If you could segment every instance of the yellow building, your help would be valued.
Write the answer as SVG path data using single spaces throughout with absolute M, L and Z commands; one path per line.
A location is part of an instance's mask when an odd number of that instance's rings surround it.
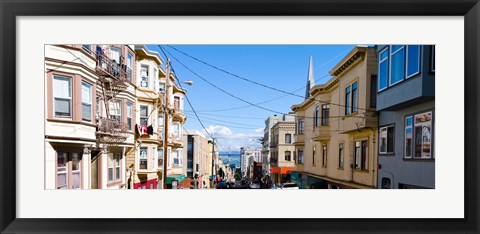
M 293 144 L 293 139 L 295 132 L 295 120 L 294 116 L 289 115 L 285 115 L 271 128 L 270 145 L 270 176 L 272 183 L 284 183 L 291 180 L 291 171 L 295 171 L 295 163 L 293 159 L 293 154 L 295 151 L 295 147 Z
M 308 86 L 305 101 L 297 105 L 291 106 L 296 115 L 295 154 L 296 169 L 291 178 L 300 186 L 304 188 L 375 188 L 377 184 L 377 139 L 378 133 L 375 107 L 376 103 L 377 61 L 375 49 L 370 47 L 357 46 L 329 72 L 334 77 L 324 84 L 315 86 Z M 309 79 L 313 84 L 313 68 L 310 73 Z

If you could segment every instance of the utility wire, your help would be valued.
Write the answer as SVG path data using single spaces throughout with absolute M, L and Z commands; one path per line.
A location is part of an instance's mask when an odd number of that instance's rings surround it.
M 305 99 L 318 101 L 327 104 L 341 106 L 345 107 L 345 105 L 335 103 L 331 103 L 316 99 L 311 97 L 307 97 L 290 92 L 286 91 L 270 86 L 249 79 L 235 74 L 231 72 L 225 70 L 214 65 L 208 63 L 204 61 L 192 56 L 169 45 L 166 45 L 169 47 L 201 63 L 211 67 L 217 70 L 225 73 L 229 75 L 253 84 L 269 89 L 289 95 L 295 96 L 301 98 L 305 98 Z M 173 58 L 179 62 L 178 60 L 165 49 Z M 190 70 L 189 68 L 186 69 Z M 361 109 L 363 108 L 358 108 Z M 363 109 L 366 110 L 368 109 Z

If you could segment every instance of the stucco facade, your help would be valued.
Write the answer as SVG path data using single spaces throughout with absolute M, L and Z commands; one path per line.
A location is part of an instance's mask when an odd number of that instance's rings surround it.
M 291 107 L 296 116 L 296 131 L 294 143 L 296 151 L 294 157 L 296 164 L 296 169 L 292 176 L 293 180 L 300 186 L 304 188 L 373 188 L 378 184 L 376 179 L 377 173 L 377 126 L 378 122 L 375 107 L 373 101 L 377 95 L 371 90 L 372 86 L 376 82 L 377 64 L 375 49 L 370 47 L 357 46 L 329 72 L 334 77 L 324 84 L 314 86 L 309 89 L 310 96 L 302 103 Z

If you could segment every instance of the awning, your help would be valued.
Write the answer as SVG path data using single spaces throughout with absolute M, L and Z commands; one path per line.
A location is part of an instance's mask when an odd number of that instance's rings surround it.
M 177 180 L 179 182 L 183 182 L 181 181 L 185 180 L 185 175 L 181 174 L 176 174 L 178 175 L 168 175 L 167 178 L 167 184 L 171 184 L 173 180 Z
M 293 167 L 283 167 L 285 168 L 281 168 L 281 174 L 289 174 L 296 169 Z

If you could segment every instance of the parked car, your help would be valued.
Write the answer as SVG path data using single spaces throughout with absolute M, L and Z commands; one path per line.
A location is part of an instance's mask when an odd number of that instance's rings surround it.
M 228 182 L 219 182 L 216 187 L 216 189 L 232 189 L 234 188 L 232 184 Z
M 252 189 L 259 189 L 261 188 L 261 184 L 260 181 L 254 181 L 250 183 L 249 188 Z
M 280 184 L 279 188 L 276 189 L 299 189 L 299 187 L 294 183 L 283 183 L 285 184 Z

